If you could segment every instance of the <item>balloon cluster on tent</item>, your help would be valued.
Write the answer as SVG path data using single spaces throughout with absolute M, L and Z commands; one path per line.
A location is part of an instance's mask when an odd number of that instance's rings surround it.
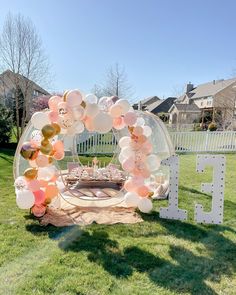
M 36 217 L 40 217 L 44 215 L 48 207 L 54 200 L 60 196 L 60 186 L 58 185 L 60 178 L 60 172 L 56 167 L 55 162 L 62 161 L 65 156 L 65 150 L 63 141 L 63 137 L 74 136 L 82 133 L 86 130 L 89 132 L 97 132 L 103 134 L 110 132 L 112 130 L 119 131 L 126 130 L 125 136 L 121 135 L 118 143 L 120 148 L 119 160 L 122 168 L 128 175 L 123 185 L 124 195 L 124 200 L 127 206 L 136 207 L 142 212 L 147 213 L 152 210 L 152 197 L 154 193 L 153 185 L 150 185 L 150 180 L 153 176 L 153 172 L 159 169 L 161 160 L 157 154 L 153 152 L 153 146 L 151 138 L 153 129 L 144 123 L 131 106 L 127 100 L 114 97 L 103 97 L 99 99 L 93 94 L 84 95 L 78 90 L 66 91 L 63 96 L 52 96 L 48 101 L 49 109 L 41 112 L 37 112 L 32 115 L 30 123 L 34 128 L 30 135 L 29 141 L 19 143 L 20 156 L 24 158 L 26 168 L 21 176 L 19 176 L 15 179 L 16 201 L 19 208 L 24 209 L 29 209 Z

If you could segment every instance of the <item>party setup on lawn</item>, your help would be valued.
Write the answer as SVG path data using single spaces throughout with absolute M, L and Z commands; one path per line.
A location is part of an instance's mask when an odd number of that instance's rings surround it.
M 33 114 L 18 145 L 15 156 L 14 167 L 16 202 L 19 208 L 28 209 L 45 224 L 50 223 L 57 225 L 88 223 L 94 222 L 103 223 L 114 223 L 119 222 L 130 223 L 137 222 L 141 220 L 135 209 L 148 214 L 152 209 L 152 200 L 156 198 L 167 198 L 169 187 L 169 167 L 161 167 L 161 160 L 170 157 L 174 152 L 168 133 L 163 123 L 155 116 L 146 112 L 134 111 L 127 100 L 110 97 L 103 97 L 99 99 L 93 94 L 84 95 L 78 90 L 66 91 L 63 96 L 52 96 L 49 100 L 49 109 Z M 78 154 L 78 145 L 83 133 L 91 134 L 95 132 L 101 134 L 100 138 L 108 133 L 113 132 L 117 145 L 110 162 L 106 165 L 96 157 L 89 158 L 88 164 L 83 165 Z
M 22 209 L 28 209 L 43 225 L 52 224 L 56 226 L 62 226 L 76 224 L 90 224 L 94 222 L 103 224 L 124 223 L 134 223 L 143 221 L 139 212 L 148 213 L 152 211 L 154 200 L 168 198 L 168 207 L 160 209 L 160 217 L 174 219 L 187 220 L 187 211 L 178 208 L 178 157 L 174 155 L 174 150 L 166 127 L 158 117 L 146 112 L 134 110 L 127 100 L 116 97 L 103 97 L 99 99 L 93 94 L 84 95 L 78 90 L 66 91 L 63 96 L 52 96 L 48 103 L 50 108 L 33 114 L 19 142 L 14 159 L 14 169 L 16 200 L 18 207 Z M 201 205 L 196 206 L 196 222 L 222 223 L 224 167 L 224 157 L 212 157 L 205 156 L 198 159 L 199 169 L 203 172 L 206 163 L 215 166 L 216 171 L 213 183 L 203 185 L 203 190 L 213 192 L 212 211 L 205 213 Z M 101 142 L 107 135 L 112 133 L 115 141 L 113 156 L 108 157 L 109 163 L 93 153 L 88 154 L 85 162 L 83 155 L 79 155 L 78 150 L 83 138 L 87 138 L 95 151 L 101 150 Z

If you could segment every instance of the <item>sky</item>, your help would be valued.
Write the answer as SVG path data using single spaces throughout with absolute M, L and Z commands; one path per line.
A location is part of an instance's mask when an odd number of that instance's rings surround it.
M 44 49 L 49 58 L 53 77 L 51 90 L 60 91 L 78 88 L 89 94 L 94 84 L 104 83 L 106 70 L 117 62 L 125 68 L 129 84 L 132 86 L 133 94 L 131 100 L 137 100 L 154 95 L 164 98 L 178 94 L 185 84 L 190 81 L 196 85 L 222 78 L 226 79 L 236 75 L 236 40 L 235 36 L 236 20 L 236 1 L 232 0 L 144 0 L 36 0 L 14 0 L 6 1 L 0 0 L 0 30 L 8 12 L 19 13 L 27 17 L 31 18 L 42 40 Z

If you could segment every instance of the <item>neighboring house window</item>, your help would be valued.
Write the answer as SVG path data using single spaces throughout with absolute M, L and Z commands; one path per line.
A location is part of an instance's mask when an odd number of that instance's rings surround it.
M 33 94 L 34 96 L 38 96 L 42 94 L 38 91 L 36 89 L 35 91 L 34 89 Z
M 211 106 L 212 105 L 212 101 L 213 101 L 212 97 L 208 97 L 207 100 L 207 106 Z
M 201 101 L 201 106 L 203 106 L 203 101 Z

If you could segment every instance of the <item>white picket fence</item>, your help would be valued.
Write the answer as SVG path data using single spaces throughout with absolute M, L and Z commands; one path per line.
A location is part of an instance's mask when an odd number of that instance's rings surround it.
M 183 153 L 206 152 L 236 152 L 236 131 L 216 131 L 212 132 L 206 131 L 199 132 L 195 131 L 196 132 L 170 132 L 170 136 L 174 147 L 176 152 L 178 153 L 185 152 Z M 103 154 L 107 154 L 111 155 L 116 151 L 117 147 L 117 141 L 113 133 L 104 134 L 92 133 L 85 133 L 78 137 L 76 144 L 78 154 Z
M 200 132 L 170 132 L 170 136 L 174 147 L 176 152 L 187 152 L 185 153 L 192 152 L 236 152 L 236 131 L 216 131 L 212 132 L 206 131 Z

